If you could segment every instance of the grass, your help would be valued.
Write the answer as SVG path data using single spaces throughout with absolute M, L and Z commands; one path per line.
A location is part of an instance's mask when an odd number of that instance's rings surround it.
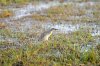
M 0 18 L 4 18 L 8 17 L 13 16 L 13 13 L 9 10 L 3 10 L 0 14 Z
M 80 52 L 81 46 L 83 44 L 85 45 L 89 43 L 89 42 L 93 42 L 94 45 L 94 39 L 91 35 L 90 33 L 86 33 L 85 31 L 79 30 L 81 31 L 77 31 L 72 33 L 68 35 L 64 34 L 63 35 L 59 34 L 54 36 L 51 36 L 49 41 L 47 42 L 42 42 L 36 45 L 32 44 L 28 44 L 22 45 L 24 46 L 20 48 L 20 47 L 15 49 L 13 48 L 9 48 L 4 50 L 0 50 L 0 65 L 3 66 L 9 66 L 19 64 L 23 64 L 25 66 L 42 66 L 40 65 L 45 66 L 43 65 L 50 66 L 48 65 L 58 66 L 75 65 L 85 64 L 86 65 L 90 64 L 93 65 L 98 65 L 99 63 L 100 57 L 99 59 L 100 55 L 99 50 L 99 46 L 98 44 L 97 49 L 93 48 L 92 47 L 89 51 L 85 52 Z M 7 45 L 7 43 L 5 42 L 0 42 L 0 45 L 4 45 L 3 44 Z M 19 38 L 19 35 L 16 35 L 16 38 Z M 23 35 L 22 32 L 21 35 Z M 18 39 L 21 40 L 23 39 Z M 10 45 L 9 42 L 8 44 Z
M 45 15 L 33 14 L 32 17 L 33 19 L 39 21 L 43 21 L 47 20 L 47 17 Z
M 13 3 L 22 4 L 28 2 L 30 2 L 30 0 L 0 0 L 0 4 L 5 5 L 5 6 L 9 5 Z
M 2 22 L 0 22 L 0 29 L 2 29 L 6 27 L 6 24 Z
M 88 3 L 88 6 L 86 3 L 86 6 L 83 6 L 83 10 L 81 7 L 77 7 L 76 4 L 78 3 L 73 4 L 69 3 L 66 4 L 61 6 L 57 6 L 49 8 L 49 9 L 43 12 L 42 13 L 43 14 L 45 15 L 41 15 L 41 13 L 38 13 L 40 14 L 36 13 L 38 14 L 33 14 L 32 18 L 39 21 L 45 22 L 49 21 L 54 22 L 64 21 L 79 22 L 97 22 L 98 24 L 99 18 L 99 11 L 98 13 L 99 9 L 99 4 L 95 4 L 92 6 L 91 7 Z M 94 9 L 90 14 L 89 16 L 87 13 L 90 8 L 91 11 L 92 7 Z
M 96 47 L 91 47 L 89 50 L 85 51 L 82 52 L 82 46 L 86 46 L 91 43 L 92 46 L 93 46 L 96 44 L 93 36 L 88 32 L 84 30 L 84 29 L 67 34 L 63 34 L 53 35 L 49 38 L 50 40 L 46 42 L 43 42 L 39 43 L 36 45 L 34 41 L 32 44 L 32 40 L 27 40 L 29 39 L 29 35 L 26 34 L 28 33 L 20 32 L 14 32 L 9 28 L 5 28 L 8 26 L 4 23 L 0 23 L 0 40 L 2 35 L 3 37 L 4 38 L 8 38 L 17 39 L 19 40 L 12 43 L 13 42 L 7 41 L 0 41 L 0 66 L 19 66 L 17 65 L 26 66 L 72 66 L 70 65 L 75 66 L 84 65 L 89 66 L 93 65 L 94 66 L 99 66 L 100 64 L 100 45 L 99 43 Z M 80 16 L 78 17 L 85 15 L 87 10 L 85 9 L 93 8 L 97 10 L 99 9 L 99 5 L 96 4 L 95 6 L 87 7 L 86 8 L 81 10 L 81 9 L 74 6 L 74 4 L 68 4 L 61 6 L 53 7 L 49 9 L 42 13 L 46 14 L 47 15 L 37 14 L 33 14 L 32 17 L 35 20 L 44 22 L 49 20 L 53 22 L 58 22 L 63 20 L 68 21 L 72 20 L 78 22 L 76 21 L 85 22 L 89 22 L 94 21 L 99 23 L 99 21 L 97 20 L 99 17 L 99 13 L 98 11 L 94 11 L 92 12 L 94 17 L 93 19 L 89 17 L 83 17 L 80 19 L 71 19 L 68 17 L 75 16 Z M 5 18 L 13 15 L 11 11 L 7 10 L 3 11 L 5 12 L 0 13 L 0 18 Z M 8 0 L 0 0 L 0 2 L 6 5 L 7 5 L 8 1 L 7 3 Z M 24 3 L 23 1 L 27 2 L 26 1 L 28 0 L 15 0 L 15 2 L 20 3 Z M 18 42 L 17 44 L 19 44 L 23 46 L 17 47 L 16 45 L 16 42 Z M 10 48 L 2 49 L 4 45 Z M 13 0 L 9 0 L 9 3 L 13 2 L 11 1 Z M 16 46 L 16 47 L 17 48 L 13 48 L 12 46 Z M 83 0 L 85 1 L 87 0 Z
M 11 37 L 12 33 L 13 32 L 9 29 L 0 29 L 0 35 L 4 36 L 5 37 Z
M 0 4 L 8 6 L 7 5 L 14 3 L 21 4 L 23 4 L 24 2 L 24 4 L 28 2 L 35 1 L 39 2 L 40 1 L 42 0 L 0 0 Z M 74 0 L 76 2 L 88 2 L 88 0 Z M 63 3 L 64 0 L 60 0 L 59 2 Z M 47 0 L 46 2 L 50 1 L 50 0 Z M 89 1 L 93 1 L 95 0 L 91 0 Z M 52 2 L 54 0 L 51 0 Z M 98 0 L 95 1 L 98 2 Z M 72 0 L 70 0 L 72 1 L 74 1 Z M 45 0 L 44 0 L 44 1 L 45 1 Z

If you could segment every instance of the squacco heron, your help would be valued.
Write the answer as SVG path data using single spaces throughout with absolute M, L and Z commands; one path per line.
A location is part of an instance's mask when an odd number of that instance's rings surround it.
M 47 31 L 43 32 L 39 38 L 39 41 L 48 41 L 49 37 L 51 36 L 53 31 L 55 30 L 59 30 L 55 28 L 53 28 Z

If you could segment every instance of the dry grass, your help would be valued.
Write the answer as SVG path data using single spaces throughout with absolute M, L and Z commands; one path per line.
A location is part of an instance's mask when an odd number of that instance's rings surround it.
M 1 22 L 0 25 L 0 29 L 4 29 L 7 25 L 5 23 Z
M 4 18 L 12 16 L 14 14 L 12 12 L 8 10 L 4 10 L 4 11 L 0 13 L 0 18 Z

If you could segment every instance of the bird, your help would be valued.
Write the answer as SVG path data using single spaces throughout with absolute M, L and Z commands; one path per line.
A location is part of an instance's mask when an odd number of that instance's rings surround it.
M 38 41 L 48 41 L 49 38 L 52 34 L 54 30 L 59 30 L 55 28 L 51 28 L 51 29 L 42 33 L 39 38 Z

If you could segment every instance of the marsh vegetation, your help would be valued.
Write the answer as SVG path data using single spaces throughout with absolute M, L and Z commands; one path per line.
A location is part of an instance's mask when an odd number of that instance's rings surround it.
M 0 0 L 0 10 L 0 66 L 83 66 L 100 66 L 100 2 L 93 1 L 89 0 L 90 1 L 85 0 L 81 0 L 77 1 L 78 0 L 72 1 L 74 0 L 68 1 L 66 1 L 60 0 L 60 2 L 56 1 L 48 1 L 48 3 L 44 1 L 34 0 L 35 5 L 34 3 L 33 5 L 33 1 L 29 0 L 6 0 Z M 48 30 L 52 28 L 57 28 L 58 30 L 53 33 L 54 34 L 50 36 L 49 41 L 43 42 L 38 42 L 37 40 L 42 32 Z M 16 3 L 16 5 L 12 4 L 14 3 Z M 11 4 L 12 5 L 14 6 L 12 8 Z

